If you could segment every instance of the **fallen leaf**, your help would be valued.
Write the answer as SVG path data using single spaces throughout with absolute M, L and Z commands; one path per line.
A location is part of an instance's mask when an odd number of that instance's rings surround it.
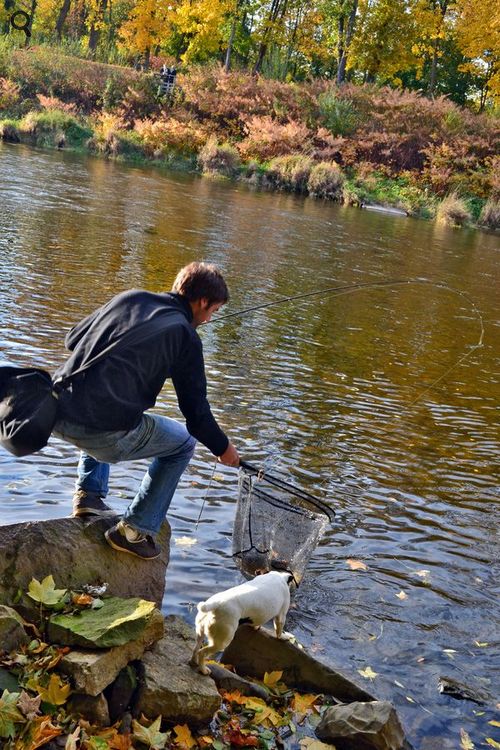
M 302 750 L 335 750 L 335 746 L 331 744 L 327 744 L 320 741 L 311 737 L 305 737 L 300 740 L 300 746 Z
M 0 737 L 6 738 L 15 736 L 15 728 L 14 724 L 17 722 L 25 722 L 25 718 L 19 710 L 16 705 L 20 695 L 19 693 L 10 693 L 5 689 L 0 699 Z
M 408 598 L 407 594 L 402 590 L 397 594 L 396 595 L 398 599 L 404 600 Z
M 41 696 L 31 697 L 24 689 L 21 693 L 16 705 L 24 716 L 29 720 L 34 719 L 40 712 Z
M 197 738 L 199 746 L 203 748 L 210 746 L 214 743 L 214 739 L 211 736 L 207 735 L 202 735 Z
M 489 724 L 496 727 L 500 727 L 500 722 L 495 720 L 492 720 L 487 723 Z
M 396 680 L 394 680 L 394 683 L 399 687 L 403 689 L 406 687 L 400 682 Z
M 359 670 L 358 668 L 358 673 L 363 677 L 366 679 L 371 679 L 373 680 L 379 673 L 374 672 L 370 666 L 369 666 L 364 670 Z
M 227 702 L 241 704 L 245 705 L 248 697 L 244 696 L 237 690 L 231 692 L 227 691 L 221 691 L 222 696 Z
M 177 725 L 173 727 L 176 736 L 175 743 L 189 750 L 197 744 L 195 739 L 194 739 L 188 726 L 186 725 Z
M 292 704 L 292 708 L 294 712 L 305 715 L 310 711 L 314 710 L 314 704 L 318 699 L 318 695 L 294 693 Z
M 182 546 L 189 547 L 194 545 L 197 543 L 197 539 L 193 537 L 183 536 L 182 537 L 178 537 L 174 539 L 176 545 L 178 546 Z
M 270 687 L 274 687 L 281 679 L 283 674 L 283 670 L 279 671 L 265 672 L 263 681 L 266 686 Z
M 420 577 L 426 581 L 427 581 L 430 575 L 430 571 L 425 569 L 421 569 L 423 570 L 415 571 L 415 573 L 414 574 Z
M 77 750 L 77 743 L 80 737 L 81 729 L 79 725 L 77 725 L 72 733 L 69 734 L 66 739 L 65 750 Z
M 122 734 L 117 733 L 112 739 L 108 740 L 108 745 L 111 750 L 132 750 L 132 741 L 130 733 Z
M 225 478 L 224 475 L 220 474 L 214 474 L 213 476 L 213 480 L 216 481 L 224 481 Z
M 486 743 L 492 747 L 498 749 L 496 750 L 500 749 L 500 743 L 496 741 L 491 738 L 485 738 Z
M 78 606 L 90 606 L 93 602 L 93 597 L 88 594 L 80 593 L 82 594 L 73 594 L 72 599 L 72 603 Z
M 164 747 L 169 733 L 161 733 L 160 729 L 162 717 L 160 714 L 155 721 L 147 728 L 134 719 L 132 725 L 133 733 L 133 737 L 154 750 L 162 750 Z
M 414 699 L 409 696 L 405 696 L 407 701 L 411 703 L 415 703 Z
M 463 750 L 474 750 L 475 746 L 466 730 L 460 727 L 460 745 Z
M 474 644 L 478 647 L 486 647 L 490 644 L 488 642 L 484 642 L 474 641 Z
M 71 691 L 71 686 L 63 682 L 55 673 L 51 674 L 48 686 L 44 687 L 37 684 L 36 689 L 43 701 L 55 706 L 63 705 L 66 701 Z
M 25 740 L 24 746 L 25 750 L 35 750 L 47 743 L 52 739 L 62 734 L 62 730 L 61 727 L 53 725 L 51 721 L 51 717 L 45 716 L 35 718 L 30 726 L 30 738 L 27 744 Z
M 258 737 L 252 734 L 245 734 L 238 728 L 234 728 L 224 734 L 224 741 L 231 745 L 239 747 L 256 747 L 259 745 L 259 741 Z
M 361 570 L 365 571 L 368 570 L 368 566 L 363 562 L 359 560 L 353 559 L 348 559 L 347 558 L 346 563 L 350 568 L 352 570 Z
M 52 606 L 58 603 L 66 593 L 67 589 L 56 589 L 53 576 L 49 575 L 40 582 L 33 577 L 28 587 L 28 596 L 46 606 Z

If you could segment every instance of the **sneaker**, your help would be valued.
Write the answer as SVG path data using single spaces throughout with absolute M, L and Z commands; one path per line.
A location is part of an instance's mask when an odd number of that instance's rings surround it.
M 78 489 L 73 496 L 73 511 L 72 515 L 75 517 L 90 515 L 104 517 L 118 514 L 115 511 L 104 503 L 101 496 L 97 493 L 93 492 L 89 492 L 82 489 Z
M 150 560 L 159 557 L 161 553 L 161 548 L 156 544 L 151 536 L 142 533 L 138 531 L 121 519 L 117 524 L 105 532 L 105 537 L 108 543 L 113 549 L 131 554 L 145 560 Z

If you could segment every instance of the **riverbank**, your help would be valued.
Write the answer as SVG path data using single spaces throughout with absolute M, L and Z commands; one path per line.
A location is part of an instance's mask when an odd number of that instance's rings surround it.
M 178 76 L 178 86 L 171 100 L 158 99 L 155 76 L 123 67 L 81 60 L 45 46 L 22 50 L 0 50 L 0 135 L 5 141 L 90 152 L 125 161 L 149 163 L 245 181 L 262 188 L 294 192 L 353 205 L 375 204 L 398 208 L 409 215 L 432 219 L 449 225 L 500 228 L 500 192 L 498 148 L 500 129 L 497 117 L 474 114 L 442 98 L 432 101 L 416 94 L 383 87 L 346 85 L 339 89 L 325 80 L 298 84 L 273 81 L 238 72 L 226 74 L 217 66 L 194 68 Z

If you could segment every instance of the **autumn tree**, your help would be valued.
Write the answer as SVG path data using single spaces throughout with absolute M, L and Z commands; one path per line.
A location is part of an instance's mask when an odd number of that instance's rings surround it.
M 480 111 L 484 108 L 488 94 L 495 99 L 500 99 L 500 7 L 497 0 L 458 0 L 458 18 L 456 28 L 458 46 L 464 55 L 469 59 L 460 65 L 460 69 L 475 76 L 480 81 Z

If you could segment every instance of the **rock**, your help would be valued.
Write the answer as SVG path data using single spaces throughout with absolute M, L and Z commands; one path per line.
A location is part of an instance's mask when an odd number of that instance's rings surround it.
M 165 585 L 165 574 L 169 558 L 170 526 L 165 521 L 158 540 L 162 550 L 161 556 L 155 560 L 144 561 L 134 556 L 115 551 L 104 541 L 103 534 L 116 520 L 112 518 L 85 521 L 78 518 L 63 518 L 54 520 L 23 523 L 0 527 L 0 603 L 12 605 L 19 589 L 25 593 L 33 577 L 40 581 L 48 575 L 53 574 L 57 588 L 81 589 L 83 585 L 108 583 L 107 594 L 112 596 L 137 597 L 152 601 L 161 606 Z M 36 611 L 38 605 L 25 595 L 22 600 L 23 612 L 30 613 Z
M 115 597 L 111 597 L 103 600 L 103 606 L 98 609 L 87 609 L 82 611 L 77 616 L 64 614 L 54 615 L 50 617 L 47 630 L 49 641 L 56 644 L 90 648 L 109 648 L 123 645 L 132 640 L 138 639 L 147 627 L 149 621 L 155 610 L 155 606 L 153 602 L 135 598 L 126 599 Z
M 240 676 L 218 664 L 211 663 L 209 666 L 211 678 L 214 680 L 218 688 L 228 691 L 238 690 L 242 695 L 255 696 L 267 701 L 269 697 L 269 693 L 265 688 L 250 681 Z
M 492 698 L 487 693 L 478 688 L 471 687 L 452 678 L 441 676 L 438 682 L 438 688 L 440 693 L 448 695 L 456 699 L 463 700 L 468 700 L 476 703 L 480 705 L 485 705 Z
M 70 698 L 67 705 L 69 712 L 74 714 L 80 718 L 81 717 L 94 724 L 101 726 L 110 726 L 110 719 L 107 700 L 103 694 L 101 693 L 95 697 L 83 694 L 73 693 Z
M 141 658 L 146 649 L 163 636 L 164 630 L 164 618 L 158 610 L 154 610 L 146 626 L 139 638 L 111 649 L 95 651 L 82 651 L 74 650 L 64 656 L 57 666 L 58 670 L 71 677 L 74 687 L 80 692 L 96 696 L 115 680 L 120 671 L 130 662 Z
M 107 688 L 105 693 L 108 703 L 110 718 L 111 722 L 113 723 L 123 716 L 124 712 L 131 706 L 133 697 L 138 685 L 137 673 L 135 667 L 130 664 L 121 670 L 112 684 Z
M 345 705 L 335 706 L 326 710 L 319 725 L 316 729 L 317 736 L 323 741 L 334 745 L 337 750 L 402 750 L 405 746 L 405 736 L 394 708 L 388 701 L 375 701 L 371 702 L 356 702 Z
M 29 639 L 24 629 L 22 619 L 18 613 L 10 607 L 4 605 L 0 605 L 0 649 L 9 652 L 17 648 L 21 645 L 29 642 Z
M 221 698 L 212 679 L 199 673 L 188 665 L 195 643 L 194 633 L 180 617 L 170 616 L 165 619 L 165 635 L 151 650 L 145 653 L 142 662 L 144 672 L 140 682 L 136 704 L 134 710 L 136 715 L 144 714 L 151 719 L 161 714 L 166 721 L 175 723 L 204 724 L 210 722 L 216 710 L 220 707 Z
M 233 665 L 239 674 L 248 675 L 262 679 L 266 671 L 283 671 L 282 679 L 289 687 L 333 696 L 339 700 L 347 702 L 354 701 L 370 701 L 375 700 L 371 695 L 344 676 L 314 658 L 287 640 L 279 639 L 265 629 L 255 630 L 249 625 L 239 627 L 232 642 L 224 652 L 222 658 L 223 663 Z

